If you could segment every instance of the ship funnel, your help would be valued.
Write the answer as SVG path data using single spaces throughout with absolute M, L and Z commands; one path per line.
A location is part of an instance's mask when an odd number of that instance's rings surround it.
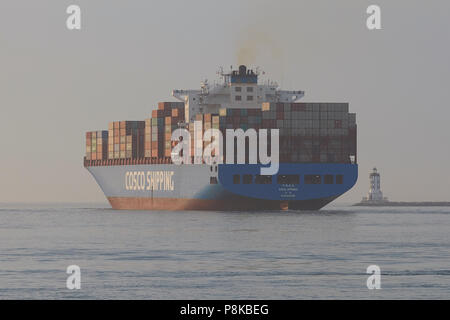
M 241 75 L 245 75 L 247 72 L 247 67 L 244 65 L 240 65 L 239 68 L 239 74 Z

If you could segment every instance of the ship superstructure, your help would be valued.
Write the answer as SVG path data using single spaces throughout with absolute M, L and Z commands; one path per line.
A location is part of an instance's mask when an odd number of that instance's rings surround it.
M 250 109 L 260 109 L 263 102 L 284 102 L 289 103 L 299 101 L 304 95 L 304 91 L 295 91 L 279 90 L 277 82 L 258 83 L 258 77 L 260 72 L 249 69 L 245 66 L 241 65 L 238 70 L 231 71 L 230 73 L 224 73 L 222 69 L 219 73 L 223 83 L 212 85 L 211 87 L 207 80 L 201 83 L 201 90 L 173 90 L 172 95 L 185 104 L 185 116 L 187 122 L 195 121 L 195 114 L 218 114 L 221 108 L 237 109 L 241 108 Z

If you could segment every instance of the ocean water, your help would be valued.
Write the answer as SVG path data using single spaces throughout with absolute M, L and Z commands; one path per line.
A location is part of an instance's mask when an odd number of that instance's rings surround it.
M 332 205 L 318 212 L 166 212 L 114 211 L 106 205 L 53 204 L 39 205 L 0 205 L 0 299 L 441 299 L 450 299 L 450 208 L 366 208 L 341 205 Z M 81 269 L 81 290 L 66 289 L 66 267 L 77 264 Z M 378 265 L 381 270 L 381 290 L 368 290 L 366 283 L 368 276 L 366 270 L 369 265 Z

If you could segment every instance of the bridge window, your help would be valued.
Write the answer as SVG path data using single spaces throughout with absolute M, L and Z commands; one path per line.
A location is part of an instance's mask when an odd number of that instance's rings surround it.
M 343 184 L 343 175 L 336 175 L 336 184 Z
M 244 174 L 243 177 L 243 184 L 251 184 L 253 179 L 252 180 L 252 175 L 250 174 Z
M 241 101 L 242 99 L 243 98 L 239 95 L 238 94 L 235 98 L 236 101 Z
M 253 92 L 253 87 L 247 87 L 246 90 L 248 92 Z
M 333 175 L 330 175 L 328 174 L 324 176 L 324 184 L 333 184 L 334 180 L 334 179 Z
M 304 180 L 305 178 L 305 184 L 321 184 L 321 175 L 305 175 Z
M 255 183 L 258 184 L 272 184 L 272 176 L 270 175 L 256 175 L 255 178 Z
M 247 101 L 253 101 L 253 96 L 247 96 Z
M 233 176 L 233 184 L 240 184 L 240 175 L 236 174 L 234 175 Z
M 241 92 L 241 90 L 242 88 L 238 86 L 239 87 L 235 87 L 235 92 Z
M 298 175 L 278 175 L 277 178 L 277 183 L 280 184 L 299 184 L 300 182 L 300 176 Z
M 217 177 L 210 177 L 210 184 L 218 184 L 218 182 Z

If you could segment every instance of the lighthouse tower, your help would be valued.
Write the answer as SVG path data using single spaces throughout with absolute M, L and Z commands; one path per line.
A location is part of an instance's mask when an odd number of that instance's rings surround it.
M 373 171 L 370 173 L 369 178 L 370 181 L 369 188 L 368 196 L 363 198 L 363 201 L 368 202 L 376 202 L 387 201 L 387 198 L 384 198 L 381 190 L 380 183 L 380 174 L 378 173 L 376 168 L 373 168 Z

